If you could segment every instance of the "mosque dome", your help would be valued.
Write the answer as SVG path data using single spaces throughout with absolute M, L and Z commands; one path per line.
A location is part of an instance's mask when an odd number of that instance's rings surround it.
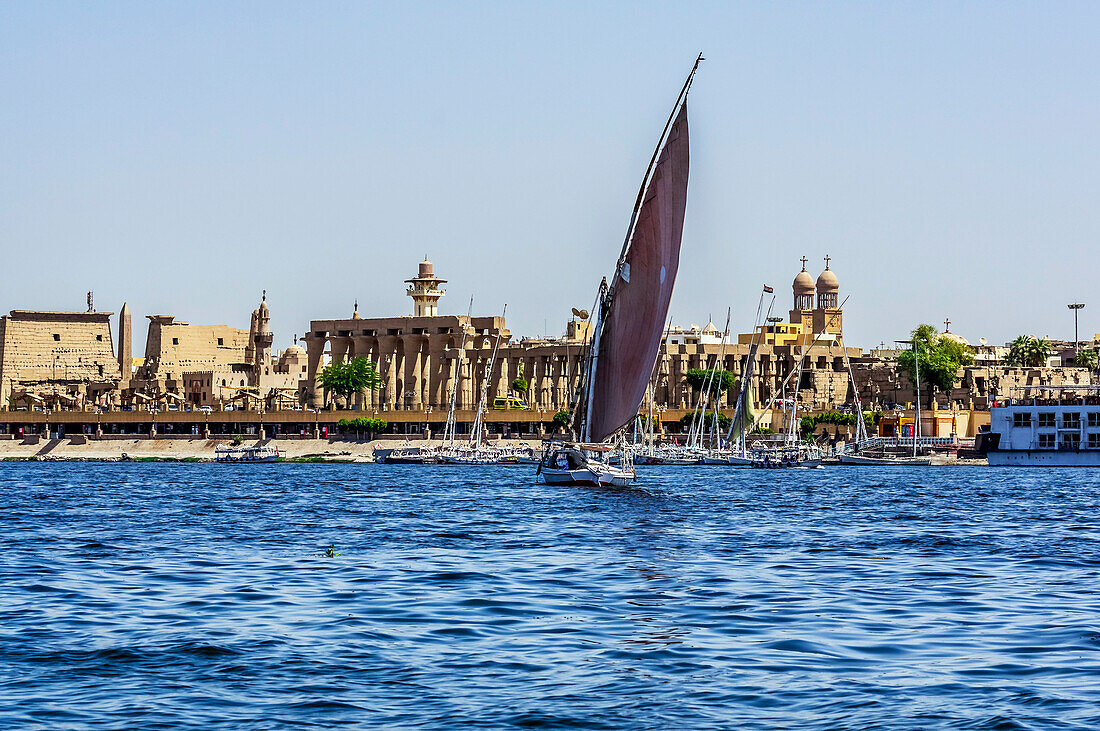
M 265 299 L 261 304 L 258 310 L 258 315 L 262 318 L 268 318 L 270 315 L 268 306 Z
M 419 278 L 431 278 L 434 276 L 433 265 L 425 256 L 425 259 L 419 264 L 418 271 Z
M 301 346 L 296 344 L 292 344 L 285 349 L 282 353 L 282 357 L 292 357 L 297 356 L 302 357 L 306 357 L 306 350 Z
M 810 274 L 803 268 L 795 278 L 793 284 L 794 295 L 814 294 L 814 283 Z
M 825 270 L 818 277 L 816 285 L 818 293 L 836 293 L 839 289 L 839 282 L 834 272 L 827 265 Z

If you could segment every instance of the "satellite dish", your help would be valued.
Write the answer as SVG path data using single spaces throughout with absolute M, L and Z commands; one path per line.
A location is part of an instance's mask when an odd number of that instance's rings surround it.
M 985 345 L 987 345 L 987 341 L 986 338 L 982 337 L 979 339 L 980 344 L 984 346 Z
M 588 320 L 590 315 L 588 311 L 582 309 L 579 313 L 579 317 L 583 320 Z
M 581 312 L 576 307 L 572 308 L 572 313 L 574 317 L 581 317 Z

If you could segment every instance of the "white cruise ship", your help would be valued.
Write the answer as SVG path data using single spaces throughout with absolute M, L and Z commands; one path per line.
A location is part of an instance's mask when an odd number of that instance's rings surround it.
M 991 409 L 990 434 L 979 436 L 979 451 L 985 450 L 990 466 L 1100 466 L 1100 386 L 1056 386 L 1014 388 L 1008 400 L 995 402 Z

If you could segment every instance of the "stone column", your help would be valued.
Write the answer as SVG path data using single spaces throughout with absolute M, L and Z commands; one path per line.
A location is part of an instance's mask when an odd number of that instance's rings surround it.
M 422 346 L 422 353 L 418 385 L 421 407 L 426 410 L 427 407 L 437 405 L 437 400 L 432 381 L 432 359 L 426 338 Z
M 307 369 L 306 388 L 311 395 L 309 399 L 309 405 L 316 408 L 322 403 L 318 390 L 317 377 L 326 341 L 324 337 L 310 337 L 306 339 L 307 359 Z
M 404 361 L 404 353 L 403 344 L 399 336 L 394 336 L 390 348 L 390 357 L 387 372 L 387 404 L 389 409 L 401 409 L 398 386 L 403 377 Z
M 419 337 L 415 337 L 406 340 L 406 353 L 410 347 L 413 351 L 406 357 L 407 362 L 405 387 L 413 392 L 411 401 L 405 396 L 403 401 L 415 409 L 419 409 L 422 404 L 421 381 L 421 373 L 423 361 L 423 356 Z
M 341 363 L 345 362 L 351 343 L 350 338 L 331 338 L 332 363 Z

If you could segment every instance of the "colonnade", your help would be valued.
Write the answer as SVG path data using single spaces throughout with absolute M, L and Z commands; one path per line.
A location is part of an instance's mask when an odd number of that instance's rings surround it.
M 355 405 L 366 410 L 447 410 L 452 389 L 457 389 L 456 405 L 462 411 L 476 408 L 485 378 L 489 379 L 487 395 L 491 407 L 493 399 L 516 394 L 524 397 L 531 408 L 552 411 L 568 408 L 579 384 L 584 349 L 579 344 L 567 346 L 561 343 L 526 345 L 522 343 L 502 344 L 492 373 L 487 375 L 492 350 L 491 336 L 479 335 L 467 340 L 465 352 L 459 352 L 460 334 L 411 334 L 368 336 L 326 336 L 307 339 L 309 390 L 314 394 L 309 404 L 316 407 L 323 404 L 323 393 L 316 381 L 326 347 L 330 348 L 332 362 L 344 362 L 361 355 L 376 363 L 382 379 L 381 388 L 358 395 Z M 740 380 L 748 361 L 748 346 L 726 345 L 719 363 L 719 344 L 669 345 L 657 361 L 654 398 L 657 405 L 672 408 L 691 408 L 697 398 L 685 379 L 690 369 L 723 368 Z M 759 403 L 778 393 L 784 379 L 797 364 L 788 346 L 761 346 L 757 352 L 754 373 L 758 377 L 756 395 Z M 805 367 L 812 371 L 836 371 L 843 360 L 830 356 L 822 366 L 818 358 L 808 358 Z M 722 405 L 730 409 L 736 404 L 738 389 L 733 387 L 722 394 Z M 510 386 L 518 376 L 528 381 L 527 393 L 515 394 Z M 793 395 L 798 386 L 789 382 L 786 392 Z

